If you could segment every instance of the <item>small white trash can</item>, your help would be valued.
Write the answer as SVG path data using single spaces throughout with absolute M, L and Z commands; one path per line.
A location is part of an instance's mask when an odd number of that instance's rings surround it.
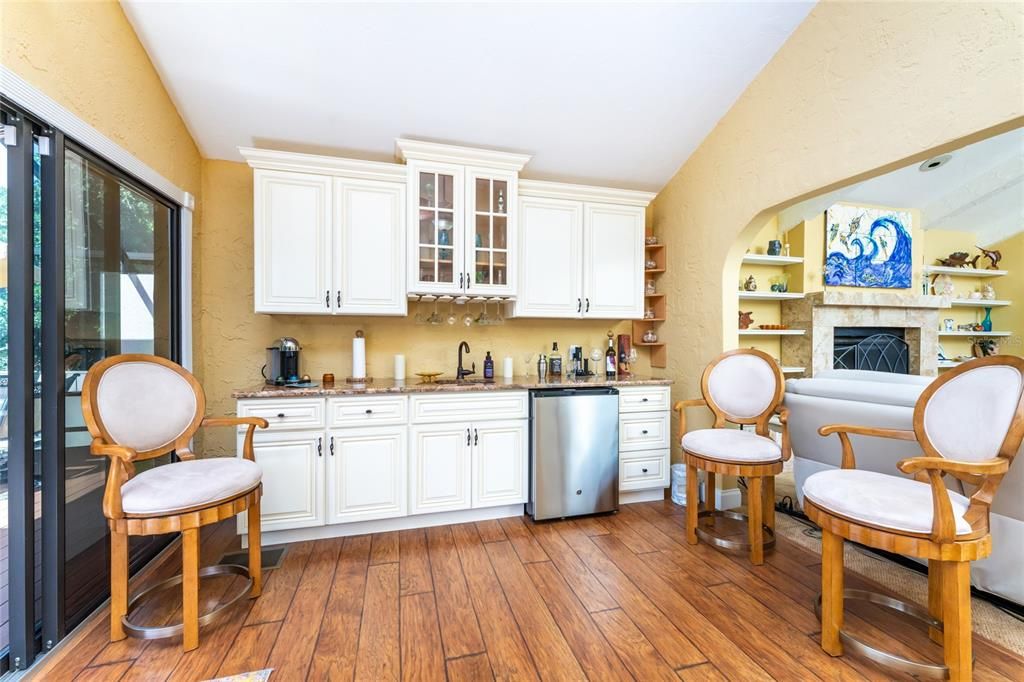
M 686 465 L 682 463 L 678 463 L 671 466 L 671 498 L 673 502 L 678 505 L 686 505 Z M 702 487 L 698 486 L 698 495 L 702 497 L 703 493 Z

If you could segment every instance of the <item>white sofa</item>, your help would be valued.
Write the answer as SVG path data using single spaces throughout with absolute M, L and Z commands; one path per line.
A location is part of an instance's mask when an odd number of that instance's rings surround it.
M 841 458 L 840 440 L 837 436 L 821 437 L 816 431 L 823 425 L 840 423 L 904 429 L 912 429 L 913 408 L 919 395 L 933 378 L 854 370 L 828 370 L 812 378 L 787 380 L 784 405 L 791 411 L 788 423 L 794 457 L 794 472 L 798 497 L 802 505 L 802 486 L 807 477 L 816 472 L 839 467 Z M 979 588 L 1024 606 L 1024 452 L 1020 452 L 1001 484 L 992 507 L 991 524 L 993 550 L 990 557 L 972 564 L 972 583 Z M 856 457 L 857 468 L 902 476 L 895 464 L 902 459 L 923 454 L 915 443 L 853 435 L 851 439 Z M 949 487 L 968 495 L 974 490 L 961 490 L 959 481 L 947 477 Z

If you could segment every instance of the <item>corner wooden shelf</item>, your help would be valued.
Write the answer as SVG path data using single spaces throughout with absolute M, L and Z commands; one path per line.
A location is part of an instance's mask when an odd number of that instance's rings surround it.
M 747 264 L 766 265 L 793 265 L 803 263 L 804 259 L 802 257 L 782 256 L 773 256 L 765 254 L 744 254 L 742 262 Z
M 963 268 L 944 266 L 925 266 L 923 270 L 924 274 L 929 275 L 938 275 L 943 274 L 953 276 L 958 276 L 978 278 L 988 278 L 1002 276 L 1009 273 L 1005 270 L 999 270 L 975 268 Z
M 632 342 L 635 347 L 648 349 L 650 354 L 650 363 L 652 367 L 663 368 L 667 367 L 667 347 L 664 341 L 649 343 L 642 341 L 644 333 L 652 329 L 656 330 L 659 325 L 667 319 L 667 298 L 664 293 L 644 294 L 645 309 L 654 311 L 654 317 L 636 320 L 632 320 Z M 645 261 L 644 277 L 661 275 L 667 271 L 667 255 L 665 244 L 644 244 L 644 260 L 653 260 L 655 267 L 647 269 Z

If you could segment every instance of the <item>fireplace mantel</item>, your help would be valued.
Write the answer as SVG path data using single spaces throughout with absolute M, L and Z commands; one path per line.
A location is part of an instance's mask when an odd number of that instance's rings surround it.
M 948 297 L 884 291 L 867 291 L 828 290 L 806 294 L 805 299 L 811 306 L 831 306 L 885 308 L 901 308 L 942 309 L 950 307 L 950 301 Z

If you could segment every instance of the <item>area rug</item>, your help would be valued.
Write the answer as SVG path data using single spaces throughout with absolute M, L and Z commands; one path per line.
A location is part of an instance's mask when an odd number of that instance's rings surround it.
M 926 606 L 928 593 L 926 576 L 847 541 L 844 545 L 844 564 L 846 569 L 854 572 L 881 585 L 904 599 Z M 971 607 L 974 633 L 1024 657 L 1024 621 L 989 602 L 978 598 L 972 598 Z M 785 514 L 776 514 L 776 532 L 791 542 L 817 554 L 821 555 L 821 533 L 818 527 Z
M 263 669 L 265 670 L 255 671 L 209 680 L 206 682 L 265 682 L 269 679 L 273 669 Z

